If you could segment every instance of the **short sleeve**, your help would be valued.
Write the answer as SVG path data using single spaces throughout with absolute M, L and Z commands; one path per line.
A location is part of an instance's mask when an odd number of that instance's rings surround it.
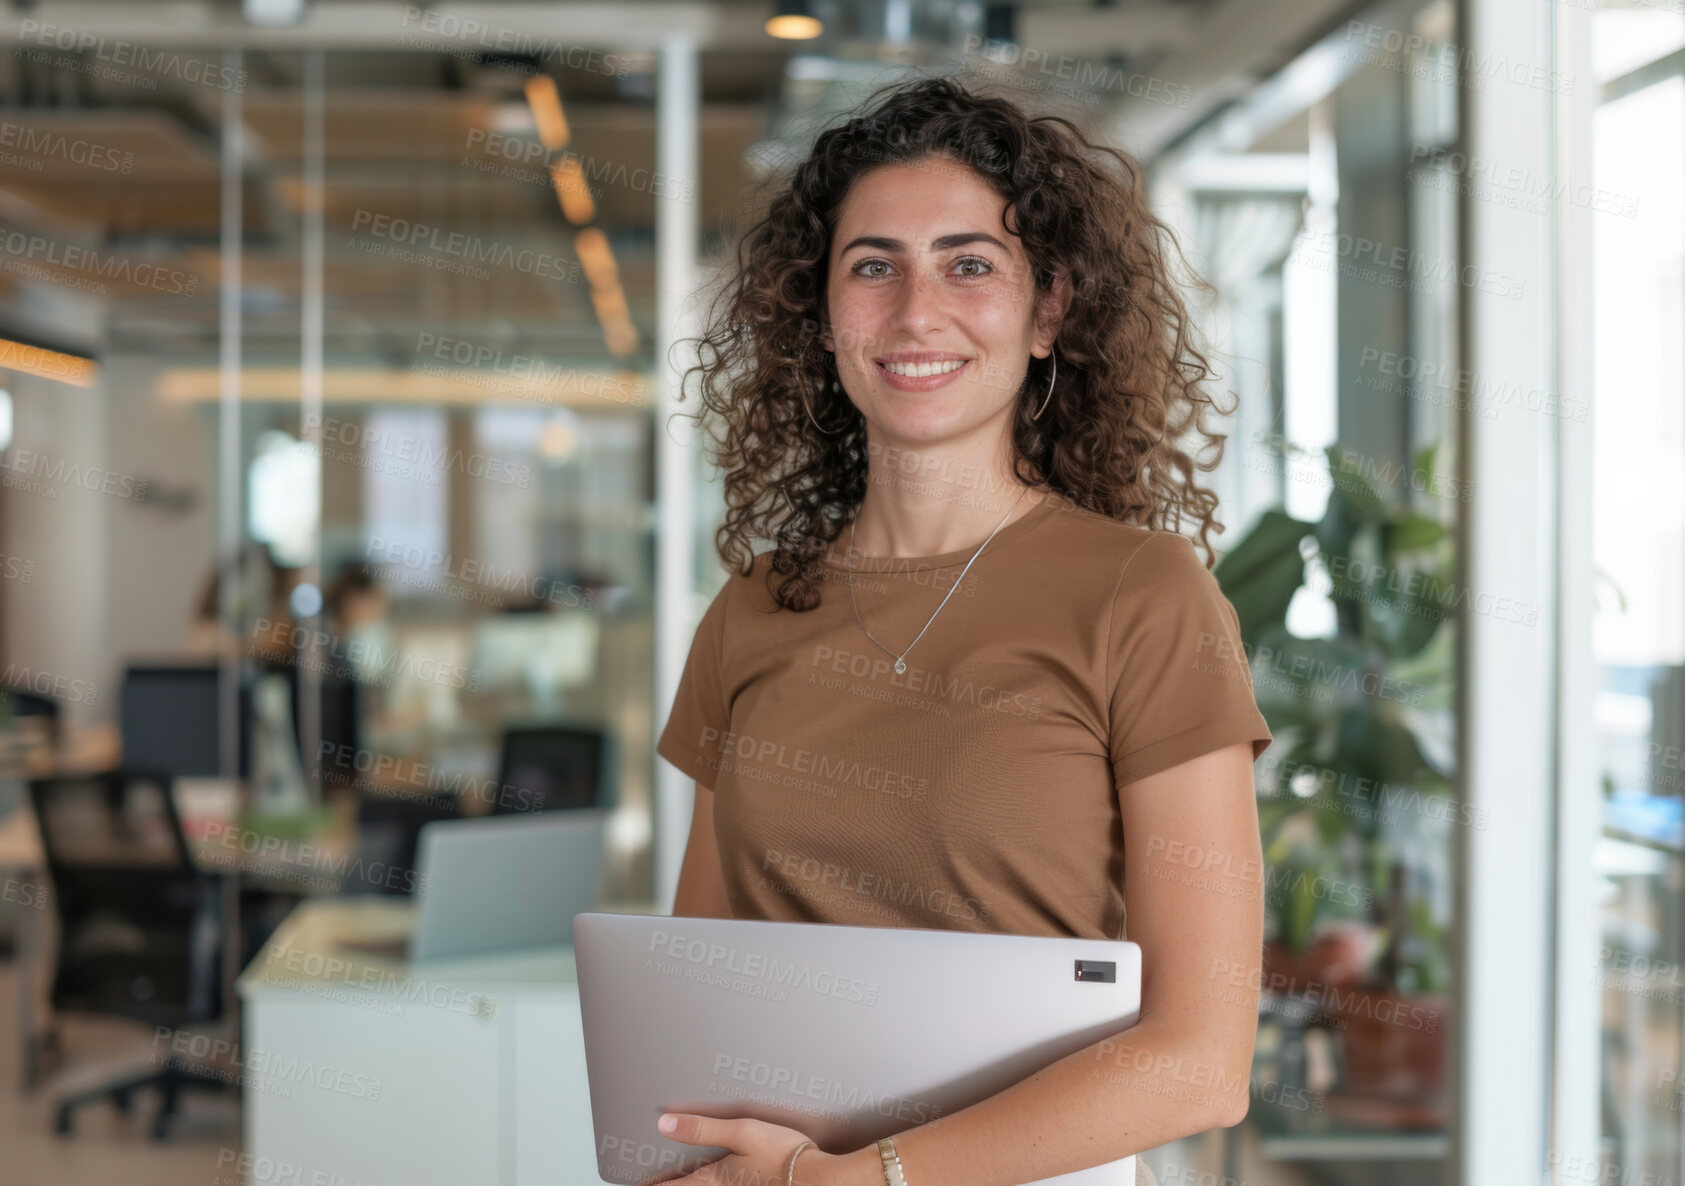
M 1243 649 L 1238 616 L 1186 536 L 1160 530 L 1140 544 L 1125 563 L 1113 603 L 1108 642 L 1108 678 L 1110 682 L 1110 752 L 1117 786 L 1123 786 L 1229 745 L 1250 741 L 1254 762 L 1274 740 L 1255 700 L 1247 652 Z
M 657 745 L 657 753 L 703 786 L 713 788 L 721 762 L 721 742 L 730 729 L 730 709 L 725 690 L 724 667 L 724 629 L 732 583 L 729 579 L 707 608 L 697 628 L 680 680 L 669 717 Z

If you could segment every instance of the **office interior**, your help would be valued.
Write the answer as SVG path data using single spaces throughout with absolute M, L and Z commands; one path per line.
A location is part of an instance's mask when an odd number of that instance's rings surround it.
M 15 0 L 0 7 L 0 970 L 0 1179 L 14 1183 L 597 1182 L 566 952 L 490 953 L 448 983 L 423 983 L 399 960 L 356 986 L 324 967 L 334 924 L 392 938 L 413 915 L 420 831 L 435 820 L 600 813 L 599 909 L 669 912 L 690 817 L 690 783 L 653 753 L 698 617 L 726 577 L 712 545 L 723 502 L 672 365 L 746 198 L 876 87 L 912 71 L 951 73 L 1071 120 L 1142 162 L 1155 206 L 1212 292 L 1198 307 L 1235 409 L 1215 482 L 1224 526 L 1217 573 L 1241 620 L 1259 700 L 1277 740 L 1255 770 L 1269 878 L 1267 961 L 1247 1118 L 1142 1155 L 1160 1182 L 1253 1185 L 1685 1181 L 1685 109 L 1685 9 L 1664 0 L 1020 0 L 645 0 L 641 3 Z

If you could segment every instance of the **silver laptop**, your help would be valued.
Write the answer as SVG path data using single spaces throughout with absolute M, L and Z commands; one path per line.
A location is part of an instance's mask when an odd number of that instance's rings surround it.
M 573 915 L 597 906 L 608 809 L 594 808 L 431 822 L 422 827 L 418 842 L 416 899 L 420 902 L 410 935 L 393 939 L 345 938 L 340 945 L 351 950 L 420 962 L 490 951 L 569 944 Z
M 998 1092 L 1062 1057 L 1135 1024 L 1139 1017 L 1141 953 L 1131 942 L 1005 935 L 923 929 L 590 913 L 576 915 L 573 930 L 599 1174 L 605 1182 L 643 1185 L 688 1173 L 729 1151 L 673 1141 L 657 1132 L 657 1118 L 665 1109 L 721 1117 L 754 1117 L 800 1129 L 828 1153 L 851 1150 L 965 1107 Z M 1040 1181 L 1061 1186 L 1135 1186 L 1135 1157 Z

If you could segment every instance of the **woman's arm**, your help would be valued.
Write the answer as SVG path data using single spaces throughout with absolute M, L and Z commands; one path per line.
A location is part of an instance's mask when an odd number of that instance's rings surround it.
M 713 826 L 713 790 L 697 782 L 692 821 L 676 890 L 672 914 L 676 917 L 732 918 Z
M 1142 1007 L 1138 1024 L 1062 1059 L 1013 1086 L 961 1110 L 895 1136 L 909 1186 L 1015 1186 L 1112 1161 L 1210 1128 L 1237 1124 L 1247 1114 L 1262 944 L 1264 879 L 1249 742 L 1213 752 L 1119 789 L 1125 845 L 1127 934 L 1143 951 Z M 798 1162 L 797 1181 L 818 1186 L 881 1186 L 884 1177 L 875 1144 L 839 1157 L 813 1158 L 810 1151 Z

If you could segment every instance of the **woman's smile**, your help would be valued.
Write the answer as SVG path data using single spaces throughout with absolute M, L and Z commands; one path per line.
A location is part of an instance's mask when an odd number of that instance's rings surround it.
M 970 359 L 951 359 L 931 362 L 876 361 L 875 365 L 881 378 L 892 387 L 902 391 L 923 392 L 940 388 L 956 380 L 969 367 Z

